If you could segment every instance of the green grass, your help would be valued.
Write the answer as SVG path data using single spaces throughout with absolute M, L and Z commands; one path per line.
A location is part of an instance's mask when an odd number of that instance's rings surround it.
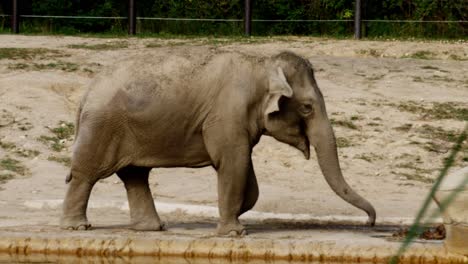
M 426 106 L 417 103 L 413 101 L 409 101 L 405 102 L 401 102 L 397 107 L 400 111 L 408 112 L 420 115 L 424 119 L 434 119 L 438 120 L 445 119 L 454 119 L 462 121 L 468 121 L 468 107 L 464 104 L 453 102 L 437 103 L 433 103 L 432 106 Z
M 378 160 L 382 160 L 384 157 L 381 155 L 375 154 L 377 153 L 365 153 L 359 154 L 354 156 L 355 159 L 361 159 L 366 161 L 370 163 L 371 163 Z
M 350 147 L 356 145 L 352 143 L 348 138 L 342 137 L 337 137 L 336 140 L 336 144 L 338 148 L 345 148 Z
M 71 161 L 70 157 L 64 156 L 58 156 L 52 155 L 48 157 L 47 160 L 52 161 L 54 161 L 63 164 L 68 167 L 71 165 Z
M 431 80 L 441 81 L 446 82 L 455 82 L 456 80 L 447 76 L 433 75 L 431 78 Z
M 330 119 L 332 125 L 340 126 L 351 129 L 357 130 L 359 128 L 350 120 L 337 120 L 333 118 Z
M 41 135 L 37 140 L 45 144 L 55 151 L 58 152 L 62 151 L 65 147 L 64 143 L 71 138 L 74 134 L 75 128 L 73 123 L 62 121 L 60 121 L 57 127 L 53 128 L 49 128 L 50 132 L 54 134 L 54 136 L 51 136 Z
M 28 169 L 23 165 L 22 166 L 21 162 L 15 159 L 13 159 L 7 156 L 7 157 L 4 158 L 0 160 L 0 168 L 1 170 L 5 170 L 13 172 L 23 176 L 27 174 L 28 173 Z
M 22 63 L 10 64 L 8 65 L 8 69 L 15 70 L 34 70 L 38 71 L 45 70 L 60 70 L 68 72 L 73 72 L 78 70 L 79 69 L 79 65 L 74 63 L 59 61 L 55 62 L 53 62 L 45 64 L 39 63 Z
M 427 60 L 434 59 L 435 54 L 433 52 L 421 50 L 404 56 L 402 58 L 420 59 Z
M 70 122 L 60 121 L 58 126 L 54 128 L 51 129 L 51 132 L 56 135 L 57 138 L 60 139 L 69 139 L 73 136 L 75 132 L 75 128 L 74 124 Z
M 362 50 L 358 50 L 358 54 L 374 57 L 381 57 L 382 53 L 382 52 L 375 49 L 360 49 Z
M 96 50 L 100 51 L 105 50 L 115 50 L 119 49 L 128 48 L 129 44 L 125 41 L 116 41 L 112 42 L 99 44 L 92 44 L 94 45 L 88 44 L 75 44 L 67 45 L 68 48 L 77 49 L 81 49 Z
M 17 146 L 13 143 L 9 142 L 7 142 L 0 140 L 0 147 L 6 150 L 9 150 L 17 148 L 15 147 Z
M 0 174 L 0 184 L 4 183 L 13 178 L 14 178 L 14 175 L 10 173 L 4 173 Z
M 17 154 L 17 155 L 25 158 L 34 157 L 38 156 L 40 153 L 40 151 L 27 149 L 18 149 L 13 153 Z
M 447 198 L 440 202 L 439 206 L 440 210 L 433 214 L 427 215 L 430 205 L 436 192 L 439 188 L 443 180 L 446 176 L 450 168 L 454 165 L 455 159 L 463 144 L 467 137 L 468 126 L 465 126 L 465 128 L 461 134 L 457 139 L 448 158 L 444 162 L 444 166 L 440 171 L 439 175 L 432 186 L 415 218 L 414 222 L 410 228 L 406 237 L 395 256 L 390 259 L 389 264 L 395 264 L 399 263 L 399 257 L 403 254 L 413 241 L 416 238 L 424 231 L 424 226 L 423 219 L 426 218 L 430 220 L 434 219 L 437 216 L 444 212 L 459 192 L 462 191 L 468 182 L 468 178 L 465 179 Z
M 0 48 L 0 59 L 5 59 L 16 60 L 20 59 L 24 60 L 28 60 L 36 58 L 42 59 L 49 58 L 63 57 L 68 55 L 61 52 L 61 51 L 49 49 L 41 48 Z
M 40 153 L 39 151 L 35 150 L 26 149 L 18 148 L 14 143 L 2 141 L 0 139 L 0 147 L 3 148 L 3 149 L 22 157 L 34 157 L 39 155 Z
M 455 54 L 451 54 L 449 57 L 449 59 L 459 61 L 467 61 L 468 59 L 468 58 L 463 58 Z
M 413 125 L 409 123 L 407 123 L 400 126 L 396 127 L 395 127 L 392 129 L 403 132 L 407 132 L 410 131 Z
M 406 178 L 406 180 L 416 181 L 430 184 L 430 183 L 434 183 L 434 180 L 421 175 L 414 172 L 413 173 L 399 172 L 393 172 L 392 170 L 392 173 L 398 175 L 398 176 L 402 176 Z
M 456 142 L 457 136 L 458 135 L 457 131 L 451 130 L 446 130 L 441 127 L 438 127 L 427 124 L 424 124 L 416 130 L 423 138 L 431 139 L 435 139 L 442 140 L 448 142 Z

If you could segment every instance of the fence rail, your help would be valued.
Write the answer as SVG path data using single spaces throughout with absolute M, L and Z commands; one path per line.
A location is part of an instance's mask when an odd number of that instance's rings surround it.
M 136 17 L 137 20 L 150 20 L 173 21 L 193 21 L 216 22 L 241 22 L 245 19 L 227 19 L 205 18 L 185 18 L 163 17 Z M 129 17 L 111 16 L 71 16 L 49 15 L 20 15 L 20 17 L 27 18 L 45 18 L 68 19 L 104 19 L 123 20 L 127 20 Z M 468 23 L 468 20 L 393 20 L 371 19 L 363 19 L 362 22 L 371 22 L 394 23 Z M 353 19 L 252 19 L 251 22 L 353 22 Z M 0 14 L 0 17 L 11 17 L 11 15 L 7 14 Z

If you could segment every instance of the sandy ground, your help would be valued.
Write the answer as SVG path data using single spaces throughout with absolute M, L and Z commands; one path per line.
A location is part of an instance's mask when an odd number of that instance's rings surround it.
M 453 135 L 462 131 L 467 119 L 468 97 L 468 46 L 466 42 L 424 42 L 336 40 L 309 38 L 256 39 L 237 43 L 229 40 L 197 39 L 113 39 L 0 35 L 0 48 L 25 48 L 20 55 L 7 58 L 0 56 L 0 174 L 0 213 L 0 226 L 25 225 L 57 225 L 61 206 L 31 206 L 31 201 L 61 201 L 67 188 L 64 182 L 68 169 L 66 165 L 74 138 L 54 139 L 53 128 L 67 128 L 59 122 L 73 122 L 78 101 L 95 75 L 123 58 L 143 54 L 150 56 L 177 53 L 236 51 L 251 54 L 272 55 L 282 50 L 291 50 L 309 59 L 314 66 L 318 83 L 325 97 L 329 114 L 334 121 L 334 129 L 340 145 L 339 154 L 344 175 L 352 187 L 376 207 L 379 224 L 384 218 L 411 219 L 419 208 L 453 143 Z M 323 179 L 314 155 L 309 162 L 297 150 L 264 136 L 254 150 L 253 160 L 260 187 L 260 198 L 253 210 L 260 212 L 290 214 L 306 214 L 316 217 L 336 216 L 347 217 L 364 216 L 363 212 L 349 205 L 334 194 Z M 210 168 L 195 169 L 175 168 L 171 169 L 156 169 L 152 171 L 151 186 L 155 199 L 160 202 L 194 205 L 217 206 L 216 173 Z M 104 202 L 124 202 L 126 198 L 123 186 L 117 177 L 113 176 L 98 183 L 92 192 L 91 203 L 102 204 L 89 210 L 89 219 L 96 225 L 119 225 L 128 223 L 128 212 Z M 198 221 L 181 210 L 161 213 L 162 220 L 169 221 Z M 463 152 L 458 158 L 454 170 L 468 165 L 466 141 Z M 53 140 L 57 141 L 59 151 L 54 150 Z

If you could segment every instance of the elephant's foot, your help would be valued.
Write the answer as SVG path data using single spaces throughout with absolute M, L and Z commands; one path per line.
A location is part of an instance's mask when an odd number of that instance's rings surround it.
M 238 223 L 231 223 L 227 224 L 219 223 L 217 229 L 217 234 L 221 236 L 238 237 L 242 237 L 246 235 L 247 235 L 247 231 L 243 225 L 237 222 Z
M 138 231 L 164 231 L 166 230 L 165 225 L 164 223 L 160 223 L 160 221 L 143 221 L 134 223 L 131 225 L 131 229 Z
M 86 218 L 80 217 L 63 217 L 60 222 L 60 225 L 61 229 L 70 230 L 90 230 L 92 226 L 91 225 Z

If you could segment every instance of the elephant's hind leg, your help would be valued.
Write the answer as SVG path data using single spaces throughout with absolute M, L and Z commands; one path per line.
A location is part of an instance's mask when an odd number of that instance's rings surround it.
M 62 217 L 60 223 L 61 228 L 66 229 L 81 230 L 85 230 L 90 229 L 91 226 L 87 219 L 86 213 L 89 197 L 93 186 L 95 182 L 90 182 L 86 180 L 75 172 L 72 172 L 73 176 L 70 181 L 64 202 L 63 207 L 63 212 Z
M 128 166 L 118 171 L 117 174 L 124 183 L 127 193 L 129 204 L 132 228 L 133 230 L 156 231 L 162 231 L 164 228 L 157 213 L 149 186 L 148 179 L 151 168 L 138 167 Z

